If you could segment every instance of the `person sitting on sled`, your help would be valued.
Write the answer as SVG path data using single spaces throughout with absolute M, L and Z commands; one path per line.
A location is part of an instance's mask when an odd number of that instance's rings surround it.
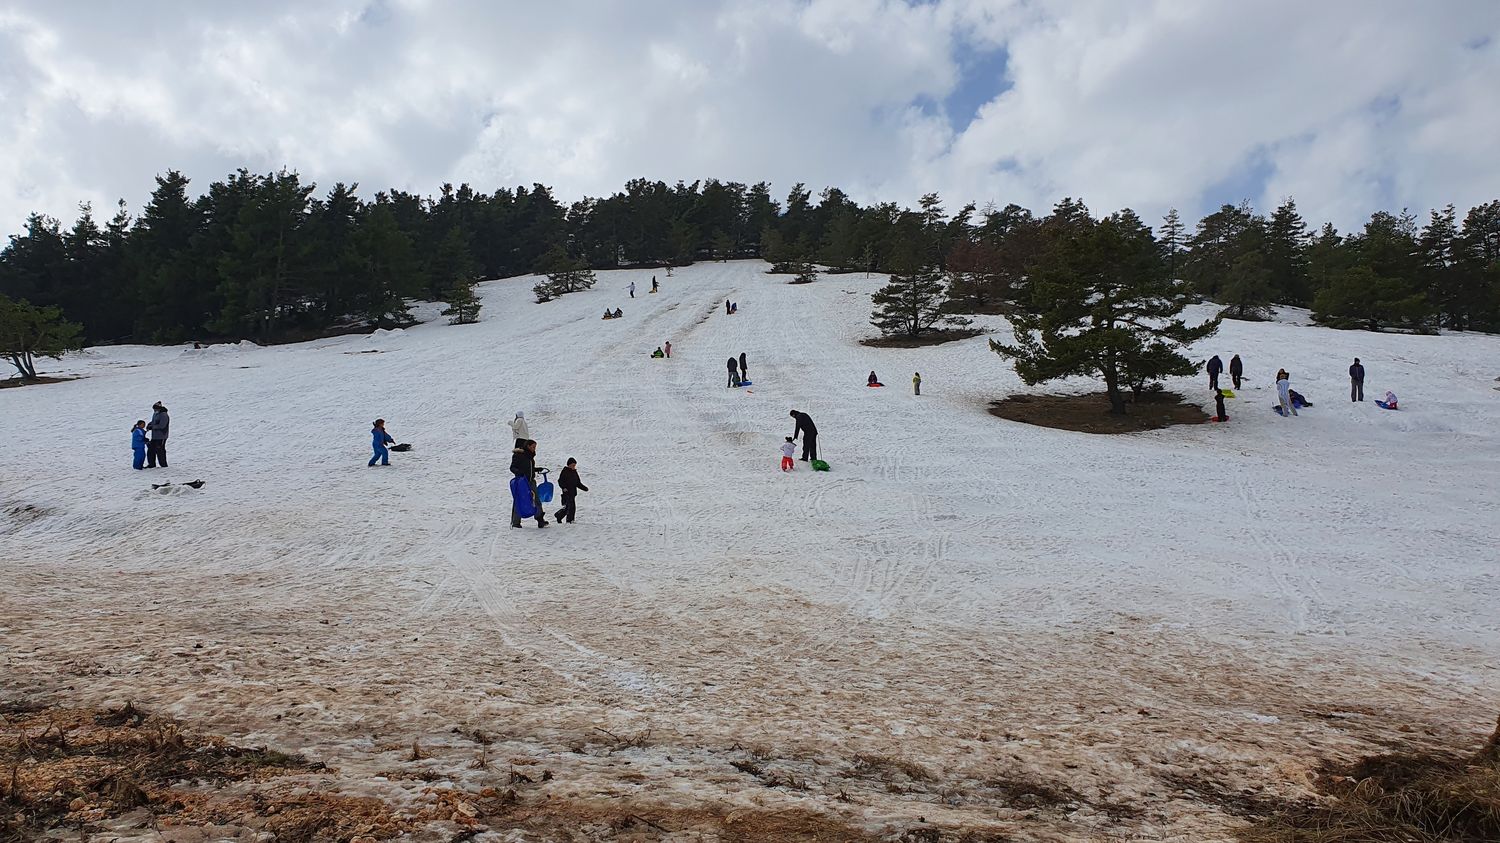
M 780 449 L 782 454 L 781 467 L 781 471 L 786 472 L 793 471 L 795 466 L 795 445 L 793 437 L 786 437 L 784 443 Z
M 1213 388 L 1216 412 L 1214 419 L 1217 422 L 1224 422 L 1229 420 L 1225 409 L 1224 394 L 1222 389 Z
M 1385 401 L 1387 408 L 1393 410 L 1398 409 L 1397 397 L 1393 392 L 1388 390 L 1385 395 Z
M 867 385 L 871 387 L 881 386 L 882 385 L 873 369 L 869 375 L 867 381 Z
M 610 319 L 614 318 L 612 311 L 610 309 L 606 308 L 602 317 L 602 319 Z
M 612 318 L 622 318 L 623 314 L 621 309 L 617 308 L 614 312 Z
M 651 355 L 652 358 L 664 358 L 665 354 L 662 348 L 658 347 Z

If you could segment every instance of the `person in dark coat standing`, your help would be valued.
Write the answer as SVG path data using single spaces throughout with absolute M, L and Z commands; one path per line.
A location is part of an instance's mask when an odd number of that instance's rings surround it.
M 536 445 L 535 440 L 526 440 L 523 447 L 514 448 L 510 471 L 516 477 L 524 477 L 530 490 L 535 511 L 535 516 L 539 529 L 547 526 L 544 513 L 537 492 L 535 461 Z M 511 524 L 512 528 L 521 528 L 522 523 L 512 497 Z
M 1207 361 L 1206 369 L 1210 383 L 1210 388 L 1214 390 L 1218 390 L 1218 378 L 1223 370 L 1223 364 L 1220 358 L 1216 354 Z
M 1234 390 L 1239 390 L 1241 387 L 1241 381 L 1243 374 L 1243 364 L 1239 355 L 1233 355 L 1229 364 L 1229 371 L 1231 376 Z
M 576 513 L 576 497 L 578 491 L 589 491 L 588 487 L 582 484 L 576 467 L 577 463 L 575 458 L 569 458 L 559 478 L 559 484 L 562 490 L 561 499 L 562 508 L 554 514 L 555 521 L 560 524 L 566 519 L 567 523 L 573 523 Z
M 169 433 L 169 425 L 170 421 L 167 409 L 161 402 L 156 402 L 153 406 L 153 414 L 146 427 L 150 437 L 147 449 L 147 468 L 157 467 L 158 463 L 162 467 L 168 467 L 166 452 L 165 448 Z
M 799 434 L 803 435 L 803 452 L 800 460 L 806 461 L 817 459 L 817 428 L 813 421 L 808 414 L 792 409 L 789 414 L 795 421 L 793 440 L 795 440 Z
M 730 357 L 727 361 L 728 380 L 727 387 L 736 387 L 740 386 L 740 380 L 738 362 L 735 357 Z
M 1349 374 L 1351 382 L 1351 401 L 1363 401 L 1363 385 L 1365 374 L 1364 368 L 1358 358 L 1354 358 L 1353 364 L 1349 367 Z
M 738 358 L 738 364 L 740 373 L 740 377 L 743 382 L 747 377 L 747 360 L 745 352 L 741 352 Z

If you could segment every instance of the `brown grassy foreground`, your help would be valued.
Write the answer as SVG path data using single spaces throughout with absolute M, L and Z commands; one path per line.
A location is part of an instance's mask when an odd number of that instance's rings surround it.
M 1180 394 L 1169 392 L 1143 393 L 1139 400 L 1128 405 L 1126 415 L 1110 414 L 1110 405 L 1106 392 L 1079 395 L 1014 395 L 991 403 L 989 412 L 1001 418 L 1050 428 L 1100 434 L 1131 433 L 1159 429 L 1182 424 L 1200 424 L 1208 421 L 1210 417 L 1200 406 L 1190 403 Z
M 1253 824 L 1240 838 L 1248 843 L 1481 843 L 1500 840 L 1500 723 L 1481 750 L 1473 755 L 1416 755 L 1394 754 L 1369 757 L 1342 771 L 1327 771 L 1317 786 L 1327 800 L 1288 808 Z

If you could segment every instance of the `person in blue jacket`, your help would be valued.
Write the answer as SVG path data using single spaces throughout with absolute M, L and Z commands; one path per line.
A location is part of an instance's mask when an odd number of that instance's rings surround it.
M 146 420 L 138 420 L 131 430 L 132 440 L 133 461 L 132 465 L 135 470 L 144 470 L 147 450 L 146 429 Z
M 378 419 L 373 422 L 372 435 L 373 454 L 367 466 L 375 466 L 378 460 L 382 465 L 389 466 L 389 451 L 386 446 L 396 442 L 385 429 L 385 423 L 383 419 Z

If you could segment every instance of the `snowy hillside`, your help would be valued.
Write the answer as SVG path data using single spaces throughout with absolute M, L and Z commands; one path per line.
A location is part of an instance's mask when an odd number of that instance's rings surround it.
M 1250 383 L 1229 406 L 1231 422 L 1115 437 L 1045 430 L 991 417 L 987 402 L 1026 388 L 982 337 L 919 350 L 864 348 L 873 278 L 834 275 L 796 287 L 751 261 L 680 269 L 649 296 L 650 271 L 601 272 L 598 288 L 538 306 L 526 277 L 482 284 L 483 320 L 274 347 L 98 348 L 46 368 L 85 376 L 73 382 L 0 391 L 8 445 L 0 461 L 0 679 L 7 693 L 135 700 L 223 730 L 314 754 L 340 767 L 347 787 L 418 800 L 420 788 L 372 777 L 417 738 L 433 748 L 436 766 L 466 787 L 480 780 L 452 727 L 481 728 L 557 772 L 552 797 L 812 808 L 876 829 L 922 817 L 945 827 L 1222 828 L 1225 815 L 1162 782 L 1188 770 L 1243 784 L 1289 787 L 1285 766 L 1363 747 L 1403 722 L 1478 729 L 1494 716 L 1479 703 L 1500 690 L 1500 431 L 1500 337 L 1402 336 L 1230 321 L 1196 356 L 1241 354 Z M 577 524 L 509 529 L 510 417 L 524 410 L 545 467 L 577 457 L 584 484 Z M 1024 775 L 1067 784 L 1081 799 L 1063 818 L 1009 811 L 995 780 Z M 159 399 L 171 409 L 170 469 L 131 471 L 128 428 Z M 790 408 L 812 414 L 831 473 L 776 470 Z M 751 744 L 811 787 L 774 789 L 728 765 Z M 858 753 L 911 760 L 932 775 L 895 791 L 850 760 Z M 1284 366 L 1315 406 L 1290 420 L 1272 414 L 1272 372 Z M 1367 366 L 1367 398 L 1395 390 L 1401 412 L 1348 402 L 1346 368 L 1355 355 Z M 378 416 L 412 451 L 367 469 L 370 420 Z M 597 733 L 651 733 L 644 746 L 610 753 L 589 748 Z M 725 358 L 745 352 L 753 387 L 725 389 Z M 1125 820 L 1107 807 L 1123 801 L 1158 812 Z M 203 478 L 204 489 L 152 491 L 150 485 Z M 1201 377 L 1172 388 L 1207 396 Z M 648 357 L 671 340 L 672 360 Z M 889 387 L 864 387 L 873 368 Z

